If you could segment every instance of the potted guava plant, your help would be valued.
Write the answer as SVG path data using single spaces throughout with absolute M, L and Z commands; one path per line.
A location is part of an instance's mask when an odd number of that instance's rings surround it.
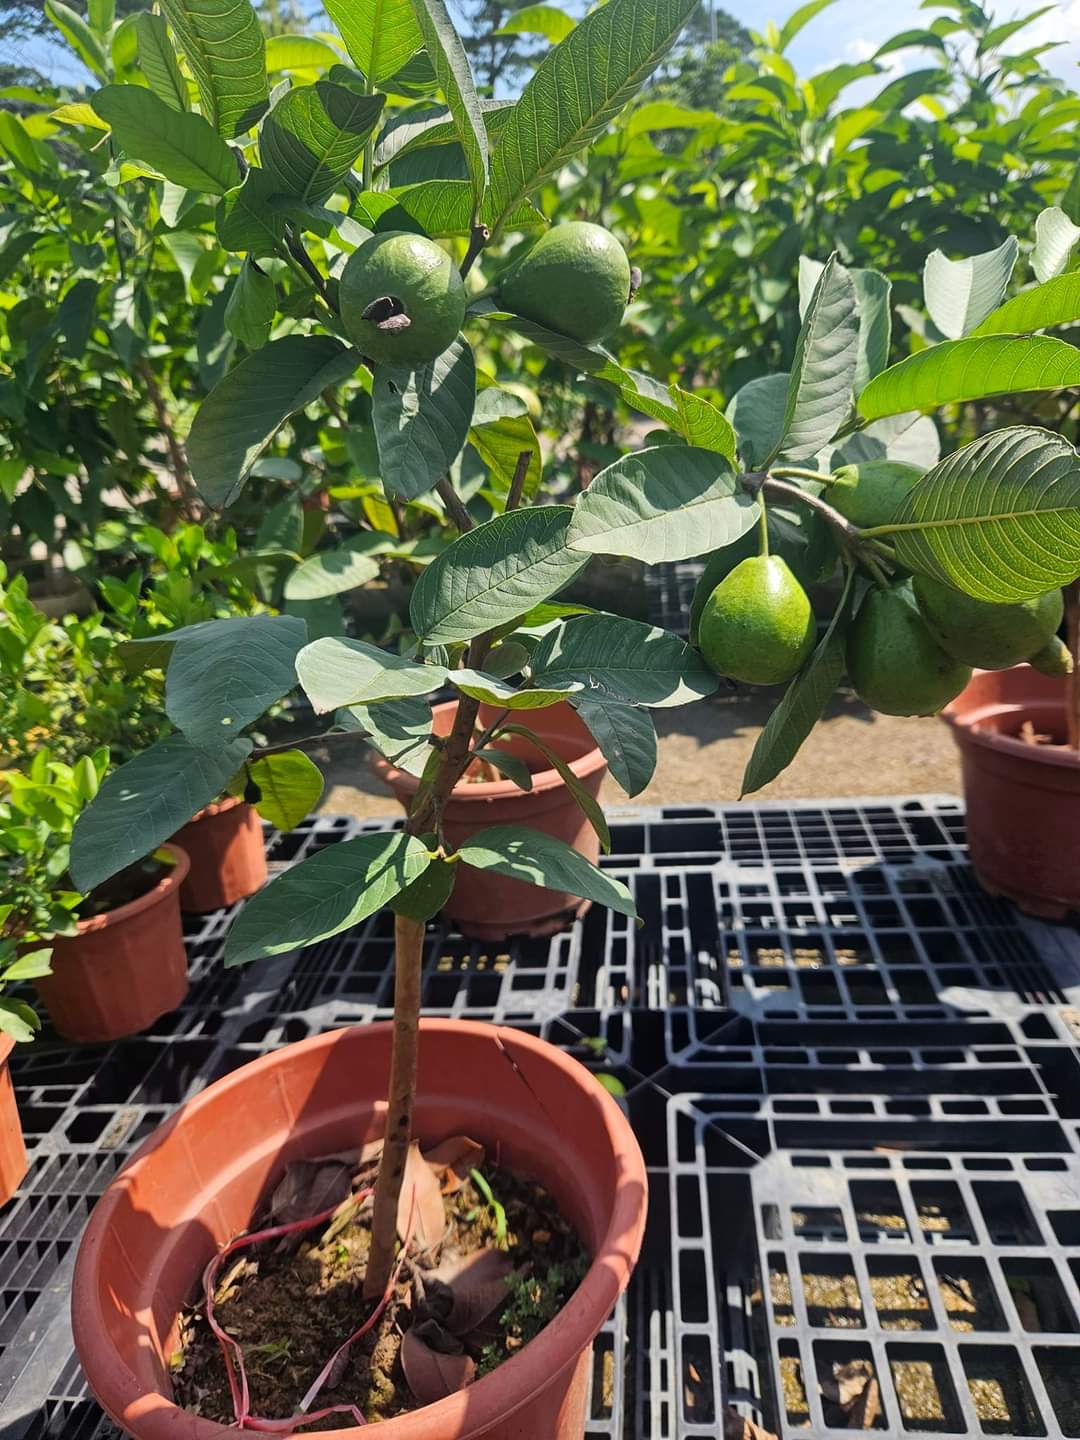
M 374 1418 L 399 1437 L 582 1436 L 589 1345 L 627 1278 L 642 1242 L 647 1182 L 641 1152 L 617 1103 L 586 1071 L 543 1042 L 509 1029 L 419 1017 L 425 928 L 469 873 L 591 900 L 633 916 L 630 891 L 562 837 L 512 822 L 456 833 L 449 822 L 458 787 L 487 765 L 527 792 L 540 764 L 554 769 L 605 846 L 608 830 L 593 793 L 531 720 L 564 706 L 575 712 L 629 794 L 648 781 L 657 755 L 650 711 L 709 696 L 719 678 L 787 687 L 755 751 L 744 787 L 755 790 L 790 761 L 846 669 L 867 701 L 894 714 L 937 712 L 971 676 L 935 642 L 902 568 L 996 602 L 1024 602 L 1080 574 L 1080 458 L 1060 437 L 1022 426 L 994 432 L 941 461 L 918 412 L 970 396 L 1048 383 L 1038 338 L 959 339 L 889 367 L 888 281 L 830 260 L 813 268 L 791 373 L 750 382 L 724 411 L 709 398 L 626 369 L 602 348 L 637 280 L 613 237 L 545 227 L 531 200 L 564 161 L 598 136 L 665 53 L 692 6 L 608 0 L 550 51 L 516 103 L 483 106 L 442 0 L 394 0 L 375 12 L 329 3 L 354 66 L 335 62 L 324 79 L 268 89 L 255 13 L 232 0 L 165 0 L 146 87 L 111 84 L 91 98 L 118 151 L 172 180 L 216 194 L 216 236 L 244 256 L 241 299 L 261 320 L 251 351 L 207 396 L 187 438 L 193 477 L 206 501 L 227 506 L 287 418 L 339 386 L 367 389 L 384 490 L 396 502 L 425 495 L 455 535 L 427 566 L 410 599 L 411 634 L 396 653 L 354 639 L 309 636 L 301 616 L 220 619 L 158 636 L 174 735 L 108 778 L 74 830 L 71 865 L 78 884 L 100 883 L 233 777 L 275 759 L 245 732 L 298 679 L 316 712 L 349 714 L 392 767 L 417 778 L 404 824 L 331 845 L 282 873 L 239 911 L 225 942 L 225 964 L 240 965 L 324 941 L 385 908 L 394 912 L 395 1018 L 285 1047 L 213 1084 L 150 1138 L 99 1202 L 80 1249 L 72 1298 L 76 1343 L 92 1389 L 112 1418 L 135 1437 L 214 1436 L 227 1426 L 285 1434 L 342 1417 L 341 1435 Z M 539 504 L 539 461 L 523 426 L 492 457 L 480 524 L 454 482 L 478 409 L 498 409 L 461 328 L 485 337 L 514 331 L 661 423 L 667 437 L 601 470 L 574 506 Z M 705 597 L 695 648 L 660 628 L 559 604 L 558 595 L 593 554 L 657 563 L 722 552 L 754 535 L 754 547 Z M 913 483 L 880 523 L 852 522 L 826 495 L 864 483 L 849 467 L 916 458 Z M 810 602 L 780 544 L 842 570 L 840 598 L 819 640 Z M 397 73 L 422 49 L 446 108 L 384 115 Z M 390 159 L 448 146 L 461 175 L 395 184 Z M 267 1347 L 308 1344 L 284 1383 L 265 1384 Z M 268 1328 L 299 1281 L 295 1236 L 322 1279 Z M 527 234 L 503 270 L 472 280 L 507 236 Z M 198 113 L 175 64 L 174 40 L 197 82 Z M 455 698 L 440 726 L 427 699 L 447 687 Z M 1058 543 L 1049 559 L 1030 543 L 1049 524 Z M 280 283 L 290 324 L 273 334 Z M 541 1248 L 557 1233 L 564 1248 L 553 1266 Z M 528 1224 L 522 1186 L 547 1223 Z
M 15 1192 L 27 1172 L 27 1156 L 8 1061 L 16 1043 L 30 1041 L 40 1028 L 40 1020 L 33 1006 L 19 996 L 3 993 L 21 982 L 35 979 L 48 972 L 50 952 L 48 946 L 35 946 L 6 933 L 9 916 L 5 915 L 0 922 L 0 1205 L 4 1204 Z M 13 902 L 5 901 L 0 914 Z

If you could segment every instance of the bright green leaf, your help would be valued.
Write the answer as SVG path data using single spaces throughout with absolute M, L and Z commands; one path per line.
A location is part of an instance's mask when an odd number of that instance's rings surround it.
M 322 796 L 324 785 L 322 772 L 302 750 L 288 750 L 270 754 L 248 763 L 241 772 L 239 789 L 242 794 L 246 784 L 252 782 L 259 787 L 260 798 L 254 803 L 259 815 L 278 830 L 285 832 L 293 829 L 312 812 Z
M 460 692 L 491 706 L 516 710 L 544 709 L 559 703 L 583 688 L 580 684 L 570 683 L 555 688 L 516 687 L 488 673 L 460 667 L 449 672 L 448 679 Z
M 341 62 L 341 55 L 330 45 L 323 40 L 311 35 L 287 34 L 274 34 L 266 39 L 266 67 L 269 75 L 282 71 L 313 70 L 321 71 Z
M 555 44 L 565 39 L 575 27 L 577 22 L 563 10 L 547 4 L 530 4 L 510 13 L 494 34 L 499 35 L 522 34 L 538 34 Z
M 236 159 L 230 148 L 201 115 L 176 111 L 144 87 L 133 85 L 110 85 L 95 94 L 92 101 L 94 108 L 109 124 L 117 141 L 129 156 L 145 161 L 174 183 L 192 190 L 223 194 L 238 183 L 239 174 Z
M 142 11 L 134 16 L 139 66 L 151 90 L 160 101 L 174 111 L 186 111 L 191 108 L 187 83 L 182 74 L 169 35 L 166 21 L 163 16 L 151 11 Z
M 927 411 L 945 404 L 999 395 L 1080 386 L 1080 350 L 1054 337 L 970 336 L 962 340 L 948 341 L 911 355 L 874 378 L 860 396 L 857 407 L 864 418 L 871 419 L 913 410 Z
M 731 424 L 721 411 L 705 398 L 671 385 L 670 390 L 671 398 L 678 416 L 678 429 L 690 446 L 695 446 L 718 452 L 734 463 L 736 459 L 737 437 Z
M 392 77 L 425 43 L 409 0 L 326 0 L 325 9 L 341 34 L 350 55 L 356 66 L 372 85 L 380 85 Z
M 161 7 L 175 34 L 198 86 L 203 115 L 226 140 L 245 134 L 262 116 L 268 104 L 268 85 L 265 67 L 265 43 L 262 27 L 250 0 L 160 0 Z
M 81 15 L 59 0 L 45 0 L 44 13 L 52 22 L 86 66 L 100 78 L 105 79 L 109 71 L 108 61 L 101 41 Z
M 1073 272 L 1052 279 L 1018 294 L 988 316 L 973 333 L 972 337 L 984 335 L 1021 334 L 1080 322 L 1080 272 Z

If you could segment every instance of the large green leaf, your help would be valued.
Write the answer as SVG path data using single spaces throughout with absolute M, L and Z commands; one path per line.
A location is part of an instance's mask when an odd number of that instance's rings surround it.
M 295 659 L 306 641 L 306 626 L 300 618 L 284 615 L 240 616 L 188 634 L 177 640 L 166 672 L 166 710 L 171 720 L 194 744 L 206 746 L 220 743 L 263 715 L 264 711 L 296 686 Z
M 564 506 L 543 506 L 513 511 L 498 517 L 458 538 L 427 567 L 414 588 L 410 603 L 410 617 L 414 631 L 428 643 L 450 644 L 466 640 L 512 620 L 558 592 L 586 566 L 589 556 L 568 549 L 567 536 L 574 511 Z
M 806 2 L 797 8 L 788 18 L 781 29 L 777 50 L 782 53 L 803 28 L 825 9 L 836 1 L 834 0 L 806 0 Z
M 718 686 L 717 678 L 688 644 L 670 632 L 640 622 L 608 614 L 591 614 L 573 618 L 544 635 L 532 658 L 533 681 L 540 687 L 582 681 L 598 700 L 610 700 L 661 708 L 683 704 L 712 693 Z
M 287 579 L 284 591 L 287 600 L 313 600 L 340 593 L 359 587 L 379 575 L 380 565 L 377 557 L 398 543 L 391 536 L 378 532 L 364 532 L 329 550 L 319 551 L 309 557 Z
M 976 328 L 1002 302 L 1018 253 L 1018 243 L 1015 237 L 1010 237 L 996 249 L 956 261 L 950 260 L 939 250 L 933 251 L 926 260 L 923 279 L 924 293 L 929 314 L 939 331 L 949 339 L 958 340 Z
M 594 737 L 607 762 L 612 775 L 630 798 L 640 793 L 649 783 L 655 771 L 658 757 L 657 739 L 654 723 L 648 710 L 627 704 L 595 697 L 589 694 L 571 696 L 571 702 Z
M 472 183 L 475 205 L 479 206 L 487 187 L 489 164 L 487 132 L 467 53 L 443 0 L 412 0 L 413 11 L 425 41 L 427 53 L 434 66 L 439 85 L 448 104 Z
M 723 454 L 698 447 L 665 445 L 624 456 L 599 473 L 577 500 L 566 542 L 573 550 L 637 558 L 649 564 L 688 559 L 731 544 L 757 522 L 761 507 L 739 486 L 734 469 Z
M 1080 229 L 1063 210 L 1057 207 L 1052 207 L 1041 212 L 1036 221 L 1036 239 L 1031 256 L 1031 263 L 1038 281 L 1045 282 L 1061 275 L 1067 269 L 1074 249 L 1080 237 Z
M 531 885 L 563 891 L 594 901 L 635 919 L 636 909 L 632 895 L 622 882 L 603 872 L 564 842 L 544 833 L 516 826 L 494 826 L 476 833 L 458 852 L 461 861 L 478 869 L 520 880 Z
M 705 398 L 672 385 L 670 389 L 671 398 L 678 417 L 677 427 L 690 446 L 696 446 L 722 454 L 734 464 L 736 460 L 737 438 L 733 427 L 723 412 Z
M 249 793 L 250 784 L 256 786 L 259 793 L 255 806 L 260 816 L 277 829 L 284 832 L 293 829 L 312 812 L 322 796 L 324 785 L 322 772 L 303 751 L 294 749 L 268 754 L 246 764 L 230 787 L 232 793 L 243 796 Z
M 393 765 L 419 778 L 423 775 L 431 752 L 430 739 L 433 728 L 433 718 L 430 704 L 424 699 L 414 697 L 371 704 L 351 706 L 339 712 L 335 719 L 346 728 L 356 727 L 367 736 L 378 751 Z
M 845 670 L 845 646 L 849 619 L 848 600 L 851 585 L 850 572 L 848 584 L 828 630 L 803 669 L 792 681 L 779 704 L 773 709 L 765 726 L 757 740 L 743 776 L 741 796 L 755 792 L 770 782 L 788 766 L 821 717 Z
M 499 139 L 491 167 L 491 185 L 485 219 L 495 225 L 567 161 L 596 138 L 641 87 L 674 42 L 698 0 L 612 0 L 591 12 L 562 42 L 547 53 L 525 89 Z
M 342 85 L 322 79 L 313 85 L 293 87 L 280 98 L 264 121 L 260 133 L 260 153 L 263 165 L 280 192 L 317 205 L 328 197 L 349 174 L 379 118 L 386 98 L 381 95 L 362 95 Z
M 419 229 L 431 238 L 469 236 L 475 211 L 472 186 L 469 180 L 433 178 L 383 191 L 365 191 L 358 197 L 353 210 L 355 218 L 378 232 Z M 519 206 L 508 216 L 506 224 L 509 229 L 531 229 L 546 226 L 545 216 L 527 201 Z
M 985 336 L 945 342 L 906 358 L 874 378 L 859 397 L 858 410 L 867 420 L 914 410 L 929 410 L 948 403 L 1030 391 L 1051 390 L 1080 385 L 1080 350 L 1057 338 L 1046 336 Z
M 296 673 L 316 713 L 432 693 L 446 683 L 447 672 L 444 666 L 417 662 L 359 640 L 326 636 L 305 646 L 296 657 Z
M 246 133 L 260 119 L 268 104 L 268 83 L 265 68 L 265 43 L 262 27 L 250 0 L 160 0 L 161 8 L 176 35 L 198 87 L 203 115 L 227 140 Z
M 775 453 L 781 438 L 790 379 L 786 372 L 755 378 L 740 388 L 729 402 L 726 415 L 737 435 L 739 455 L 746 469 L 756 469 L 764 465 L 768 457 Z
M 100 39 L 88 25 L 81 15 L 60 0 L 45 0 L 44 13 L 53 23 L 86 66 L 101 79 L 107 78 L 109 65 Z
M 246 258 L 231 288 L 225 310 L 225 324 L 230 333 L 250 350 L 256 350 L 268 343 L 276 309 L 276 292 L 272 278 Z M 204 253 L 199 246 L 199 256 Z
M 325 70 L 341 62 L 342 57 L 339 51 L 325 41 L 313 35 L 291 34 L 276 34 L 268 36 L 266 43 L 266 66 L 268 74 L 287 71 Z
M 460 337 L 435 360 L 415 371 L 381 364 L 376 370 L 372 391 L 372 413 L 383 484 L 388 495 L 411 501 L 431 489 L 449 470 L 466 443 L 473 416 L 476 396 L 476 375 L 473 351 L 464 337 Z
M 239 182 L 239 172 L 235 156 L 222 138 L 202 116 L 173 109 L 150 90 L 138 85 L 108 85 L 92 97 L 94 110 L 111 126 L 114 137 L 129 157 L 145 161 L 172 182 L 192 190 L 223 194 Z
M 417 23 L 410 0 L 326 0 L 324 8 L 338 29 L 353 61 L 371 85 L 380 85 L 394 75 L 424 45 L 424 38 Z
M 859 353 L 859 322 L 854 285 L 850 275 L 832 255 L 823 268 L 806 311 L 798 337 L 787 393 L 779 452 L 786 460 L 797 461 L 812 458 L 832 437 L 850 412 Z
M 1080 574 L 1080 456 L 1062 436 L 1027 426 L 993 431 L 946 457 L 916 484 L 889 524 L 870 533 L 887 534 L 902 565 L 945 581 L 979 599 L 1000 603 L 1025 601 L 1072 581 Z
M 167 23 L 162 15 L 149 11 L 141 11 L 133 17 L 136 33 L 139 66 L 153 93 L 167 106 L 176 112 L 190 109 L 188 86 L 181 72 L 168 32 Z
M 431 860 L 422 842 L 399 832 L 374 832 L 331 845 L 279 875 L 244 906 L 227 935 L 223 957 L 227 968 L 326 940 L 383 908 L 426 869 Z
M 291 335 L 271 342 L 247 357 L 217 385 L 203 403 L 188 435 L 187 450 L 193 477 L 204 500 L 212 506 L 227 506 L 239 495 L 251 468 L 287 418 L 317 398 L 323 390 L 348 378 L 360 364 L 357 355 L 332 337 Z
M 1058 326 L 1074 324 L 1080 320 L 1080 272 L 1071 272 L 1021 292 L 989 315 L 973 332 L 973 336 L 1008 334 L 1023 334 Z
M 251 750 L 251 740 L 239 736 L 206 751 L 194 745 L 184 736 L 177 733 L 155 743 L 107 777 L 91 804 L 79 815 L 71 839 L 70 870 L 75 886 L 87 893 L 127 866 L 146 857 L 206 805 L 217 799 Z
M 879 272 L 869 269 L 855 269 L 850 272 L 855 288 L 859 320 L 858 356 L 854 382 L 855 395 L 859 394 L 868 382 L 888 365 L 891 340 L 891 311 L 890 306 L 891 282 Z

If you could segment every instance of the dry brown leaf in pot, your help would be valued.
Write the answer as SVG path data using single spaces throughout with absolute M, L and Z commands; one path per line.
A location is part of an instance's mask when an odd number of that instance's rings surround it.
M 439 1244 L 444 1237 L 446 1224 L 441 1188 L 435 1172 L 423 1157 L 417 1142 L 413 1142 L 409 1149 L 399 1198 L 396 1223 L 399 1236 L 403 1242 L 409 1237 L 410 1229 L 414 1246 L 422 1250 L 428 1250 Z
M 289 1163 L 281 1180 L 273 1192 L 271 1203 L 271 1216 L 274 1225 L 290 1224 L 313 1217 L 341 1203 L 350 1195 L 352 1176 L 355 1165 L 337 1156 L 324 1159 L 294 1161 Z
M 444 1196 L 456 1193 L 469 1177 L 470 1170 L 482 1168 L 485 1156 L 484 1147 L 467 1136 L 462 1135 L 449 1138 L 424 1153 L 424 1158 L 437 1174 Z
M 466 1387 L 475 1377 L 476 1366 L 471 1357 L 463 1352 L 455 1354 L 436 1349 L 431 1342 L 459 1344 L 434 1322 L 429 1321 L 425 1325 L 415 1326 L 406 1332 L 402 1342 L 400 1357 L 405 1377 L 414 1396 L 421 1405 L 429 1405 Z
M 514 1263 L 506 1253 L 492 1248 L 487 1248 L 466 1257 L 445 1258 L 433 1275 L 450 1289 L 453 1299 L 446 1326 L 455 1335 L 464 1336 L 475 1330 L 490 1315 L 504 1304 L 508 1297 L 510 1281 L 514 1273 Z

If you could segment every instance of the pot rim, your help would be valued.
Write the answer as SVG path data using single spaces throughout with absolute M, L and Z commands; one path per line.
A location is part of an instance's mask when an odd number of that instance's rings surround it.
M 1026 742 L 1013 735 L 1008 735 L 988 726 L 986 722 L 997 717 L 1030 715 L 1037 709 L 1055 708 L 1064 712 L 1064 701 L 1059 704 L 1022 702 L 994 701 L 960 709 L 955 701 L 942 711 L 942 719 L 952 728 L 957 739 L 1035 766 L 1063 768 L 1072 772 L 1080 768 L 1080 753 L 1063 746 L 1043 746 Z
M 153 887 L 142 895 L 120 906 L 80 920 L 77 929 L 78 937 L 119 924 L 161 903 L 171 891 L 178 888 L 186 878 L 190 869 L 190 860 L 187 852 L 173 842 L 167 842 L 155 848 L 167 851 L 175 857 L 174 864 L 158 881 Z M 60 936 L 58 940 L 77 938 Z
M 524 799 L 565 786 L 565 781 L 557 769 L 550 767 L 532 773 L 532 788 L 523 792 L 513 781 L 502 779 L 495 781 L 460 781 L 454 786 L 450 798 L 457 802 L 463 802 L 512 798 Z M 421 782 L 419 778 L 393 765 L 373 748 L 370 753 L 370 763 L 377 776 L 385 783 L 410 795 L 417 793 Z M 607 761 L 599 747 L 595 745 L 575 760 L 565 762 L 578 779 L 590 778 L 607 766 Z M 447 701 L 433 707 L 433 715 L 457 707 L 458 701 Z
M 617 1187 L 606 1229 L 587 1272 L 567 1305 L 521 1352 L 469 1387 L 422 1409 L 379 1422 L 379 1430 L 390 1440 L 403 1435 L 416 1439 L 418 1418 L 445 1433 L 483 1433 L 485 1428 L 524 1409 L 554 1378 L 573 1365 L 601 1327 L 629 1279 L 643 1240 L 648 1190 L 646 1165 L 630 1123 L 614 1100 L 585 1067 L 548 1042 L 521 1030 L 475 1021 L 421 1018 L 421 1033 L 469 1033 L 479 1039 L 497 1040 L 502 1032 L 513 1045 L 531 1051 L 541 1062 L 559 1067 L 598 1099 L 613 1154 L 622 1158 Z M 233 1430 L 183 1410 L 159 1391 L 145 1390 L 111 1340 L 94 1277 L 99 1239 L 119 1205 L 126 1203 L 125 1179 L 169 1137 L 178 1115 L 196 1114 L 209 1103 L 207 1096 L 237 1082 L 237 1077 L 271 1073 L 286 1052 L 329 1050 L 350 1035 L 392 1029 L 392 1020 L 329 1031 L 269 1053 L 228 1074 L 185 1103 L 143 1143 L 115 1177 L 94 1208 L 79 1246 L 73 1278 L 71 1309 L 76 1328 L 107 1352 L 111 1394 L 97 1399 L 120 1426 L 136 1426 L 143 1440 L 218 1440 Z M 325 1432 L 328 1440 L 351 1440 L 358 1430 L 354 1426 Z M 513 1379 L 516 1399 L 509 1405 L 505 1398 L 507 1381 Z

